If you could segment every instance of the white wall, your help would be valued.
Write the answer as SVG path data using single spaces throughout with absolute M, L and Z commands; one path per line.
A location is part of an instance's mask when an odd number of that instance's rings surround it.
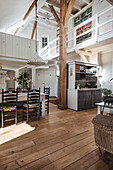
M 15 88 L 15 81 L 13 81 L 13 77 L 15 77 L 15 72 L 13 71 L 7 71 L 8 76 L 10 79 L 11 80 L 7 81 L 7 89 L 11 88 Z
M 39 26 L 38 33 L 38 39 L 40 43 L 40 48 L 42 48 L 42 37 L 48 37 L 48 42 L 50 42 L 56 38 L 56 29 L 50 29 L 43 27 L 44 28 L 40 27 Z
M 100 78 L 101 86 L 103 88 L 107 88 L 112 90 L 112 82 L 110 82 L 111 77 L 112 79 L 113 73 L 112 62 L 113 56 L 113 52 L 110 52 L 102 54 L 102 78 Z
M 94 15 L 102 11 L 112 5 L 109 4 L 111 3 L 109 3 L 105 0 L 101 1 L 103 0 L 93 0 L 92 11 L 93 16 Z
M 46 87 L 50 87 L 50 96 L 57 96 L 57 80 L 56 75 L 57 71 L 56 67 L 51 67 L 47 69 L 37 69 L 36 72 L 36 86 L 37 90 L 39 87 L 41 90 L 42 93 L 44 89 L 44 85 Z

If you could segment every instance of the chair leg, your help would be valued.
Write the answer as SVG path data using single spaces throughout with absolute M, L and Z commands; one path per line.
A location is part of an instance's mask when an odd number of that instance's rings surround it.
M 15 123 L 17 126 L 17 108 L 15 111 Z
M 22 124 L 24 120 L 24 107 L 23 109 L 23 117 Z
M 4 125 L 4 114 L 2 110 L 1 115 L 2 127 L 3 129 Z
M 36 115 L 36 120 L 37 118 L 37 106 L 35 109 Z
M 27 122 L 29 122 L 29 109 L 27 107 Z
M 47 112 L 49 115 L 49 101 L 48 104 Z
M 38 120 L 40 120 L 40 105 L 38 108 Z
M 40 109 L 40 116 L 42 116 L 42 108 L 41 103 L 39 107 Z

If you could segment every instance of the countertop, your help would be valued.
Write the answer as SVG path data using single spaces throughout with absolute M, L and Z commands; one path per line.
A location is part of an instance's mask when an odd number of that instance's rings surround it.
M 82 88 L 80 89 L 67 89 L 70 91 L 92 91 L 97 90 L 101 90 L 101 88 Z

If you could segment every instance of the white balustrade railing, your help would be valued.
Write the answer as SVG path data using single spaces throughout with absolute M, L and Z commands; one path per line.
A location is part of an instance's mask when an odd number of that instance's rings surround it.
M 101 12 L 100 13 L 93 16 L 82 23 L 78 25 L 72 29 L 68 32 L 67 33 L 67 38 L 68 36 L 67 43 L 67 52 L 76 50 L 81 49 L 90 45 L 97 43 L 97 42 L 105 40 L 105 39 L 113 37 L 113 7 L 109 7 L 109 8 Z M 56 42 L 59 41 L 59 37 L 52 41 L 44 48 L 40 51 L 40 55 L 41 55 L 43 59 L 51 59 L 58 56 L 59 48 L 59 43 Z M 76 35 L 77 29 L 85 25 L 90 22 L 92 22 L 92 27 L 89 29 L 85 31 L 79 35 Z M 108 18 L 107 21 L 105 21 L 101 23 L 99 23 L 100 17 L 106 13 L 110 12 L 111 9 L 112 11 L 112 18 Z M 84 36 L 86 34 L 90 33 L 91 31 L 92 35 L 92 36 L 84 41 L 78 44 L 77 44 L 76 40 L 82 36 Z M 106 31 L 106 29 L 101 35 L 100 32 L 100 28 L 104 27 L 106 25 L 110 23 L 112 23 L 112 26 L 110 31 Z M 73 20 L 73 17 L 72 18 Z M 107 35 L 108 34 L 110 35 Z

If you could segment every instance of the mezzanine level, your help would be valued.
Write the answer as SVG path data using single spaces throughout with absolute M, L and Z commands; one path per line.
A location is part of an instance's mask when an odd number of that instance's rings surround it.
M 93 16 L 75 27 L 73 26 L 73 28 L 67 32 L 67 53 L 73 52 L 77 52 L 78 54 L 78 51 L 84 48 L 88 48 L 88 46 L 94 45 L 109 39 L 113 38 L 113 7 L 110 7 L 105 10 Z M 15 58 L 24 60 L 28 60 L 34 54 L 35 50 L 35 41 L 33 40 L 28 39 L 16 36 L 3 33 L 0 33 L 0 56 L 5 57 Z M 52 59 L 59 56 L 59 35 L 57 38 L 50 42 L 49 42 L 47 46 L 42 49 L 39 50 L 40 56 L 44 59 Z M 74 25 L 74 17 L 70 18 L 70 19 Z

